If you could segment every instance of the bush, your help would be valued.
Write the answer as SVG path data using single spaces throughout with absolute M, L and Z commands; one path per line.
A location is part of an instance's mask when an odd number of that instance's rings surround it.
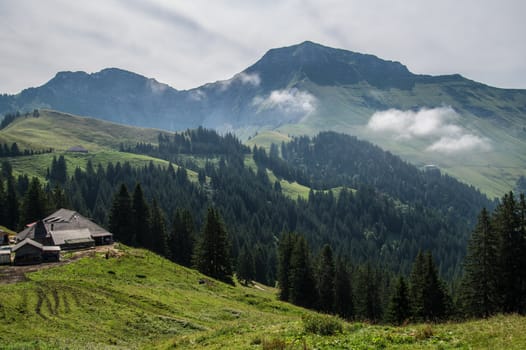
M 285 341 L 277 338 L 274 339 L 270 340 L 263 340 L 262 345 L 262 349 L 267 350 L 284 350 L 288 347 Z
M 417 340 L 424 340 L 429 338 L 433 336 L 434 334 L 432 327 L 428 324 L 427 323 L 424 327 L 418 330 L 415 336 Z
M 305 333 L 312 333 L 322 335 L 324 336 L 337 334 L 337 332 L 341 333 L 343 329 L 342 322 L 337 318 L 333 316 L 323 315 L 307 315 L 302 317 L 304 329 Z

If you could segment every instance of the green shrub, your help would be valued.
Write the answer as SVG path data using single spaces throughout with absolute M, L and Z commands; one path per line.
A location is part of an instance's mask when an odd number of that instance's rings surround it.
M 284 350 L 288 347 L 285 341 L 281 339 L 277 338 L 270 340 L 263 340 L 262 345 L 262 349 L 265 350 Z
M 415 336 L 417 340 L 425 340 L 432 337 L 434 334 L 433 330 L 430 324 L 426 324 L 424 327 L 418 330 Z
M 304 329 L 305 333 L 312 333 L 322 335 L 324 336 L 331 335 L 342 332 L 343 328 L 341 320 L 333 316 L 323 315 L 306 315 L 302 317 Z

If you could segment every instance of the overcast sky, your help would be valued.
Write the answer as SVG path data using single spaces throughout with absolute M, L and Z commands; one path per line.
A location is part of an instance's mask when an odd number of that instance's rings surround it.
M 247 0 L 98 0 L 82 1 L 60 0 L 0 0 L 0 93 L 15 93 L 26 87 L 42 85 L 60 71 L 81 71 L 94 72 L 109 67 L 120 67 L 153 78 L 179 89 L 188 89 L 209 82 L 227 79 L 254 63 L 270 48 L 286 46 L 309 40 L 329 46 L 376 55 L 384 59 L 400 61 L 413 72 L 433 75 L 459 73 L 469 78 L 494 86 L 512 88 L 526 88 L 526 0 L 442 0 L 438 1 L 412 0 L 395 1 L 389 0 L 282 0 L 251 1 Z

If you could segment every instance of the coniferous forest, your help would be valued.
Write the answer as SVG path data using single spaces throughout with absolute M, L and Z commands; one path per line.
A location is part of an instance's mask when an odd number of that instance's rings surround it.
M 16 230 L 62 207 L 73 208 L 110 230 L 117 240 L 128 245 L 147 248 L 180 264 L 194 267 L 212 277 L 232 284 L 234 273 L 239 281 L 246 284 L 253 280 L 278 287 L 281 300 L 347 318 L 399 324 L 408 321 L 436 321 L 466 316 L 485 317 L 501 312 L 526 312 L 526 261 L 522 253 L 526 247 L 526 208 L 524 196 L 505 195 L 499 203 L 492 202 L 475 189 L 437 171 L 425 172 L 370 144 L 342 134 L 326 132 L 312 138 L 300 137 L 266 150 L 258 147 L 248 148 L 231 135 L 221 136 L 213 131 L 200 128 L 172 136 L 160 135 L 158 144 L 121 145 L 121 151 L 151 155 L 169 161 L 169 166 L 151 164 L 133 168 L 129 163 L 87 164 L 85 169 L 68 169 L 63 156 L 55 157 L 50 165 L 46 182 L 23 175 L 14 176 L 8 160 L 2 163 L 0 187 L 0 224 Z M 282 191 L 280 179 L 311 187 L 308 197 L 289 198 Z M 270 173 L 279 180 L 271 181 Z

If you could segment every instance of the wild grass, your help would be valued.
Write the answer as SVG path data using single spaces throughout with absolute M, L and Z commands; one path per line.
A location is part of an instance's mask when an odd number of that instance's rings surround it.
M 331 316 L 320 315 L 276 300 L 276 289 L 261 286 L 263 290 L 239 285 L 231 286 L 210 279 L 193 270 L 182 267 L 147 251 L 120 246 L 118 254 L 106 259 L 104 253 L 93 253 L 83 259 L 61 266 L 28 274 L 28 281 L 11 284 L 0 284 L 0 349 L 54 349 L 58 348 L 79 349 L 134 349 L 139 348 L 162 349 L 435 349 L 522 349 L 526 347 L 525 317 L 515 315 L 458 323 L 412 325 L 397 327 L 345 322 Z M 307 324 L 314 324 L 315 332 L 311 331 Z

